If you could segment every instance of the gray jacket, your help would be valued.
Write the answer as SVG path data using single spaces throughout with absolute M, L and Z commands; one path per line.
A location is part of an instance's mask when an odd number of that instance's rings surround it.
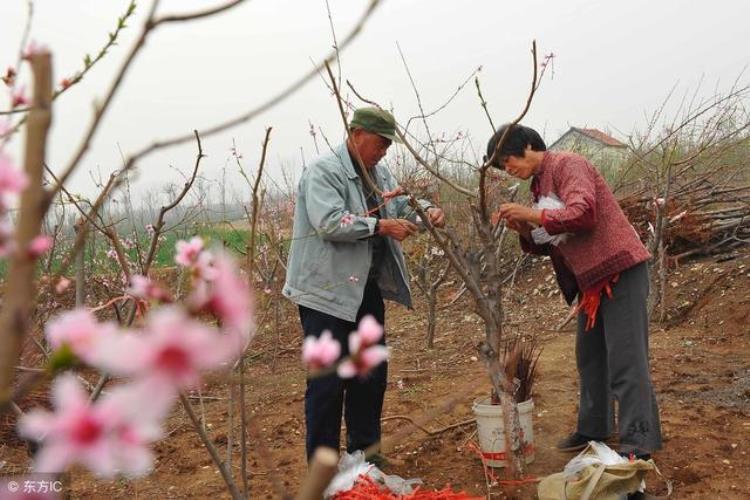
M 367 216 L 367 206 L 360 177 L 352 164 L 346 145 L 342 144 L 329 154 L 322 156 L 306 168 L 300 179 L 295 209 L 293 233 L 283 294 L 297 304 L 349 321 L 354 322 L 362 300 L 372 257 L 368 238 L 374 234 L 376 218 Z M 389 237 L 385 237 L 385 252 L 378 278 L 378 284 L 385 299 L 393 300 L 411 308 L 411 296 L 408 274 L 400 243 Z M 405 218 L 415 222 L 417 214 L 408 204 L 407 196 L 399 196 L 388 201 L 381 209 L 382 218 Z M 378 164 L 370 172 L 381 191 L 396 190 L 396 181 L 385 166 Z M 420 199 L 420 205 L 425 208 L 432 206 L 429 202 Z

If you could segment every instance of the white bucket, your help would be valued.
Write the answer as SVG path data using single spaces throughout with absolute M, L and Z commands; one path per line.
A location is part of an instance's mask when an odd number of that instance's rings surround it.
M 472 408 L 476 417 L 478 432 L 479 442 L 483 459 L 487 465 L 494 467 L 502 467 L 506 466 L 505 442 L 502 405 L 492 405 L 489 398 L 475 400 Z M 522 443 L 526 464 L 534 461 L 534 443 L 532 418 L 534 405 L 531 399 L 516 405 L 518 406 Z

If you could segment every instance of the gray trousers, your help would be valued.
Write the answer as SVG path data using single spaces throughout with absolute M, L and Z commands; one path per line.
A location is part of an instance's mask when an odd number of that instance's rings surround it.
M 649 373 L 647 296 L 649 291 L 648 269 L 645 262 L 621 272 L 618 282 L 612 286 L 612 299 L 603 294 L 594 327 L 585 332 L 586 314 L 579 313 L 576 343 L 576 356 L 580 382 L 580 401 L 578 417 L 578 433 L 591 437 L 608 438 L 613 432 L 613 398 L 618 401 L 618 416 L 621 452 L 651 452 L 661 448 L 662 442 L 658 409 Z

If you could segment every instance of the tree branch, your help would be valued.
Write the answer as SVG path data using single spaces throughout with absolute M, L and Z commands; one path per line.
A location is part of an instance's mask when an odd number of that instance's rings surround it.
M 36 296 L 36 287 L 34 281 L 35 259 L 30 258 L 26 251 L 34 238 L 39 235 L 45 211 L 43 204 L 44 196 L 43 177 L 47 138 L 52 118 L 51 102 L 52 88 L 51 56 L 47 51 L 29 55 L 34 81 L 34 89 L 32 109 L 29 114 L 25 147 L 25 171 L 30 184 L 21 195 L 18 224 L 15 236 L 15 251 L 10 258 L 7 284 L 3 294 L 3 306 L 0 315 L 0 343 L 3 347 L 0 351 L 0 414 L 12 402 L 11 396 L 14 373 L 21 350 L 23 339 L 28 328 L 32 305 Z
M 486 191 L 486 181 L 487 171 L 494 162 L 498 153 L 504 144 L 510 130 L 524 118 L 529 109 L 537 88 L 537 77 L 538 73 L 536 41 L 534 40 L 532 44 L 533 74 L 531 88 L 525 106 L 521 112 L 511 124 L 506 129 L 498 142 L 490 158 L 487 159 L 480 169 L 479 190 L 479 214 L 483 222 L 486 222 L 489 218 L 486 201 L 487 194 Z
M 194 136 L 196 140 L 198 151 L 193 170 L 191 175 L 185 183 L 181 192 L 175 198 L 172 202 L 165 206 L 161 207 L 156 223 L 154 225 L 154 233 L 151 240 L 148 253 L 142 269 L 142 274 L 147 275 L 155 257 L 158 246 L 158 240 L 164 225 L 164 219 L 167 213 L 176 207 L 185 197 L 191 188 L 196 178 L 201 160 L 206 156 L 203 153 L 200 137 L 196 129 L 194 132 Z
M 191 13 L 163 16 L 158 18 L 153 21 L 153 26 L 154 28 L 162 24 L 177 22 L 185 22 L 212 16 L 230 9 L 244 2 L 246 0 L 233 0 L 224 4 L 208 9 Z
M 233 500 L 243 500 L 243 496 L 232 478 L 231 473 L 221 459 L 218 452 L 194 412 L 191 404 L 183 392 L 180 392 L 180 400 L 203 444 L 208 451 L 213 461 L 217 467 L 228 488 Z
M 332 62 L 337 57 L 337 50 L 333 50 L 326 56 L 322 62 L 279 93 L 260 105 L 243 114 L 219 124 L 200 131 L 201 136 L 206 138 L 247 122 L 283 101 L 298 90 L 311 79 L 315 77 L 324 67 L 326 63 Z M 184 135 L 156 142 L 134 154 L 131 160 L 136 161 L 158 150 L 182 144 L 192 139 L 192 135 Z M 353 29 L 338 47 L 338 51 L 342 50 L 350 44 L 361 32 L 364 26 L 374 11 L 380 5 L 380 0 L 370 0 L 369 4 Z

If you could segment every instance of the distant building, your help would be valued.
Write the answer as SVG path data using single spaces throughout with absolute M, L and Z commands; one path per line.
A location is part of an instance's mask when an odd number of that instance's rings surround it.
M 547 149 L 561 151 L 572 151 L 582 155 L 602 170 L 616 170 L 626 157 L 628 150 L 626 145 L 608 134 L 597 129 L 572 127 L 552 144 Z

